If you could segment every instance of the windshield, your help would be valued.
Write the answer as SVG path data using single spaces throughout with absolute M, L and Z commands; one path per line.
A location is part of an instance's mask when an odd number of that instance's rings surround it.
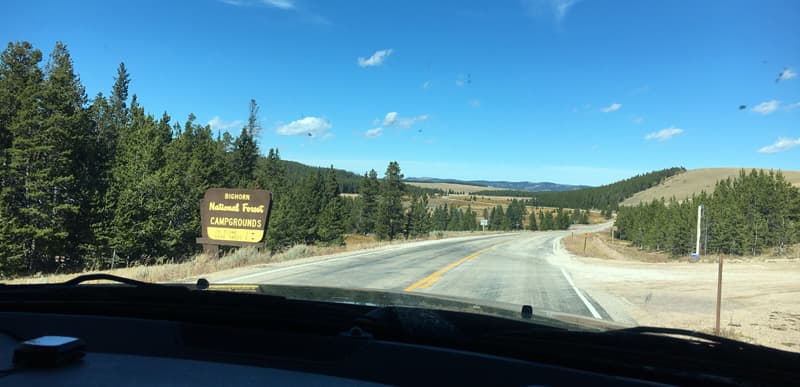
M 800 351 L 800 88 L 800 4 L 792 1 L 598 1 L 594 0 L 440 1 L 205 0 L 201 1 L 12 1 L 4 3 L 0 65 L 0 275 L 5 283 L 61 282 L 83 272 L 106 272 L 145 281 L 191 283 L 202 276 L 218 289 L 244 284 L 320 287 L 314 294 L 324 299 L 326 289 L 360 289 L 471 300 L 476 308 L 501 305 L 517 312 L 530 305 L 533 315 L 578 316 L 609 323 L 685 328 L 792 351 Z

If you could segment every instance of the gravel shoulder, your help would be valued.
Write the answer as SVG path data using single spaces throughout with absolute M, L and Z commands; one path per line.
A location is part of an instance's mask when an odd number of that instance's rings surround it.
M 617 316 L 622 321 L 629 319 L 639 325 L 667 326 L 707 332 L 714 332 L 718 266 L 716 262 L 642 262 L 619 257 L 615 259 L 574 256 L 560 243 L 553 262 L 569 270 L 578 286 L 601 304 L 613 316 Z M 800 351 L 800 259 L 775 259 L 755 262 L 738 260 L 724 261 L 723 270 L 721 329 L 723 336 L 789 351 Z

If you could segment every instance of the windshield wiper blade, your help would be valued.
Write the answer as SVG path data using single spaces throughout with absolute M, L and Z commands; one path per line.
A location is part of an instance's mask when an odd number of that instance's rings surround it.
M 159 284 L 146 282 L 110 274 L 100 273 L 95 274 L 90 274 L 80 275 L 67 281 L 57 284 L 64 286 L 76 286 L 89 281 L 105 280 L 138 287 L 168 287 L 168 286 Z
M 608 333 L 621 333 L 644 334 L 650 334 L 670 336 L 685 337 L 702 340 L 717 344 L 739 346 L 746 343 L 732 339 L 701 332 L 684 329 L 663 327 L 643 326 L 635 326 L 637 327 L 626 328 L 609 331 Z

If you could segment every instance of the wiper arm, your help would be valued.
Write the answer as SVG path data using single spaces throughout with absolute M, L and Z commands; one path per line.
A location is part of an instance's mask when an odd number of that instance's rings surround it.
M 76 286 L 88 281 L 103 280 L 113 281 L 118 283 L 140 287 L 168 287 L 163 285 L 141 281 L 115 275 L 102 273 L 90 274 L 81 275 L 59 284 L 57 285 L 68 286 Z
M 667 335 L 671 336 L 688 337 L 708 341 L 712 343 L 737 346 L 740 346 L 744 343 L 739 341 L 701 332 L 683 329 L 663 327 L 641 326 L 626 328 L 610 331 L 608 333 L 622 333 L 645 334 Z

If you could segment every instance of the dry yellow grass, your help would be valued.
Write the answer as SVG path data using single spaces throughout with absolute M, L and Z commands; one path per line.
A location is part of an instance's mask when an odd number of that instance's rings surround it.
M 23 277 L 10 280 L 3 282 L 13 284 L 54 283 L 63 282 L 76 276 L 83 274 L 106 273 L 148 282 L 161 282 L 174 281 L 189 277 L 212 272 L 250 265 L 277 262 L 305 257 L 319 254 L 326 250 L 314 246 L 298 245 L 283 253 L 272 255 L 266 252 L 260 252 L 254 248 L 242 248 L 235 251 L 218 259 L 213 259 L 205 255 L 200 254 L 185 262 L 156 265 L 144 265 L 110 270 L 88 271 L 77 273 L 57 274 Z
M 682 200 L 702 191 L 712 192 L 717 181 L 737 176 L 742 168 L 703 168 L 688 171 L 671 177 L 666 179 L 664 183 L 646 190 L 639 192 L 622 202 L 622 205 L 629 206 L 637 205 L 641 202 L 648 202 L 654 199 L 677 197 L 675 198 Z M 800 171 L 781 171 L 786 179 L 795 186 L 800 186 Z M 743 168 L 748 172 L 753 168 Z
M 469 194 L 478 192 L 482 191 L 493 190 L 505 190 L 504 188 L 484 187 L 477 186 L 471 185 L 448 183 L 436 183 L 414 182 L 406 182 L 406 184 L 421 187 L 421 188 L 440 189 L 445 191 L 450 190 L 456 192 L 464 192 Z
M 673 257 L 667 253 L 641 250 L 628 241 L 611 238 L 610 229 L 606 229 L 601 232 L 567 236 L 562 239 L 562 244 L 572 254 L 577 256 L 598 258 L 612 260 L 651 262 L 687 262 L 698 263 L 717 262 L 718 256 L 713 254 L 703 256 L 698 260 L 693 259 L 689 256 Z M 765 262 L 783 259 L 800 259 L 800 245 L 793 245 L 787 247 L 781 255 L 776 252 L 763 254 L 758 256 L 733 256 L 725 259 L 732 262 Z
M 214 272 L 247 266 L 280 262 L 309 257 L 326 255 L 372 248 L 394 244 L 410 242 L 411 240 L 399 239 L 391 242 L 387 241 L 376 241 L 373 236 L 357 235 L 348 235 L 344 246 L 323 247 L 319 246 L 297 245 L 284 252 L 273 255 L 265 251 L 259 251 L 254 248 L 240 248 L 218 259 L 212 259 L 205 255 L 200 254 L 185 262 L 156 265 L 146 265 L 109 270 L 93 271 L 87 271 L 76 273 L 53 274 L 24 277 L 1 281 L 7 284 L 20 284 L 53 283 L 63 282 L 82 274 L 106 273 L 147 282 L 173 282 Z M 440 239 L 470 235 L 470 232 L 431 232 L 428 236 L 418 238 L 413 240 Z
M 578 256 L 617 260 L 630 260 L 648 262 L 666 262 L 670 261 L 670 257 L 666 254 L 656 253 L 643 251 L 631 246 L 629 242 L 617 240 L 611 240 L 610 229 L 601 232 L 576 235 L 574 234 L 563 238 L 562 243 L 567 250 L 572 254 Z

